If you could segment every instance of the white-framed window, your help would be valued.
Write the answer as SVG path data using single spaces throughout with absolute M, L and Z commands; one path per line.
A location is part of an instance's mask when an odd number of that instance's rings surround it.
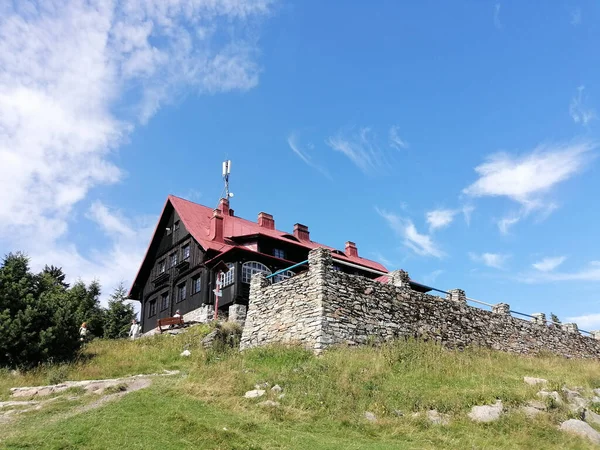
M 161 311 L 166 310 L 169 306 L 169 294 L 167 293 L 163 293 L 161 296 Z
M 166 260 L 164 259 L 158 262 L 159 275 L 165 272 L 166 270 Z
M 182 247 L 182 260 L 185 260 L 189 258 L 190 254 L 190 246 L 191 245 L 187 244 Z
M 285 259 L 285 251 L 282 249 L 275 248 L 274 250 L 273 248 L 273 255 L 278 258 Z
M 264 273 L 265 275 L 269 275 L 272 273 L 270 269 L 263 264 L 255 261 L 250 261 L 252 262 L 247 262 L 243 264 L 242 269 L 242 282 L 246 283 L 250 283 L 252 275 L 256 273 Z
M 228 263 L 226 264 L 229 269 L 228 271 L 222 274 L 223 287 L 227 286 L 234 283 L 235 277 L 235 265 L 232 263 Z
M 273 278 L 275 283 L 283 281 L 294 276 L 296 274 L 292 271 L 288 270 L 286 271 L 281 273 L 274 276 Z
M 177 301 L 180 302 L 184 300 L 185 300 L 187 293 L 187 285 L 188 284 L 184 283 L 178 286 L 177 297 Z
M 201 291 L 201 277 L 198 275 L 192 279 L 192 294 L 195 294 Z
M 177 257 L 177 252 L 175 252 L 170 255 L 170 267 L 173 267 L 178 264 L 177 263 L 178 258 Z

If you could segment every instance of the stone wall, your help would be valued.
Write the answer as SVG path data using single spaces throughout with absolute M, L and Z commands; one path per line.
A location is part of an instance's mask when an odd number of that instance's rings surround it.
M 425 336 L 440 342 L 449 347 L 460 348 L 470 345 L 478 345 L 515 353 L 530 354 L 547 351 L 568 357 L 600 358 L 600 340 L 582 335 L 573 328 L 565 329 L 511 317 L 506 304 L 500 304 L 491 312 L 467 305 L 464 291 L 454 289 L 446 299 L 413 291 L 407 285 L 408 275 L 401 271 L 389 273 L 390 283 L 384 284 L 362 277 L 333 270 L 330 252 L 324 249 L 314 249 L 309 256 L 309 271 L 272 286 L 260 275 L 255 275 L 252 280 L 250 299 L 241 347 L 246 348 L 277 342 L 298 342 L 318 352 L 330 345 L 339 344 L 357 345 L 371 341 L 382 341 L 405 336 Z

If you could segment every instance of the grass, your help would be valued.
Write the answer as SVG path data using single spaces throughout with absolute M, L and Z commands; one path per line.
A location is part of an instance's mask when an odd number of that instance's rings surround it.
M 74 401 L 56 401 L 41 410 L 19 416 L 18 424 L 0 425 L 0 448 L 15 449 L 153 449 L 199 448 L 208 449 L 402 449 L 475 448 L 479 449 L 550 448 L 570 449 L 593 448 L 587 442 L 559 431 L 556 426 L 572 414 L 560 406 L 535 419 L 529 419 L 517 411 L 517 407 L 534 398 L 539 388 L 526 385 L 522 376 L 546 377 L 553 389 L 566 385 L 590 389 L 600 387 L 600 362 L 564 359 L 549 355 L 523 357 L 482 349 L 450 351 L 428 342 L 402 341 L 378 347 L 334 348 L 318 358 L 299 348 L 274 347 L 255 349 L 241 353 L 234 351 L 206 351 L 200 347 L 200 339 L 211 330 L 207 327 L 197 327 L 187 333 L 173 337 L 167 335 L 136 341 L 93 341 L 78 362 L 62 366 L 45 366 L 24 374 L 0 373 L 0 394 L 6 397 L 8 387 L 43 384 L 50 378 L 85 379 L 107 378 L 176 369 L 183 371 L 181 377 L 157 377 L 150 388 L 128 394 L 118 400 L 80 414 L 74 413 L 74 406 L 92 402 L 97 396 L 85 395 Z M 472 405 L 494 403 L 498 397 L 512 410 L 495 423 L 474 425 L 466 416 Z M 257 399 L 243 399 L 244 392 L 261 383 L 280 384 L 285 395 L 282 399 L 268 389 L 266 395 Z M 445 428 L 429 424 L 422 413 L 432 408 L 451 415 L 451 424 Z M 268 399 L 280 402 L 279 407 L 263 407 L 258 404 Z M 376 413 L 377 423 L 371 423 L 364 419 L 364 411 Z M 187 347 L 192 353 L 188 359 L 178 356 Z

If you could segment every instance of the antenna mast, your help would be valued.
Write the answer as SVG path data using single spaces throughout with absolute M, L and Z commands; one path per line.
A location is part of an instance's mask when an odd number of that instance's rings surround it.
M 228 160 L 223 162 L 222 167 L 222 173 L 223 179 L 225 183 L 225 198 L 228 199 L 234 196 L 234 194 L 230 192 L 229 187 L 229 178 L 231 167 L 231 162 L 232 161 Z

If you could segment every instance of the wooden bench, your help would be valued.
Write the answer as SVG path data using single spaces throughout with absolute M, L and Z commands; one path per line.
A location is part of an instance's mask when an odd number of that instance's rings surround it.
M 162 318 L 158 320 L 158 327 L 161 334 L 163 331 L 162 327 L 165 326 L 173 326 L 177 325 L 179 327 L 183 327 L 184 323 L 184 321 L 183 317 L 170 317 L 166 318 Z

